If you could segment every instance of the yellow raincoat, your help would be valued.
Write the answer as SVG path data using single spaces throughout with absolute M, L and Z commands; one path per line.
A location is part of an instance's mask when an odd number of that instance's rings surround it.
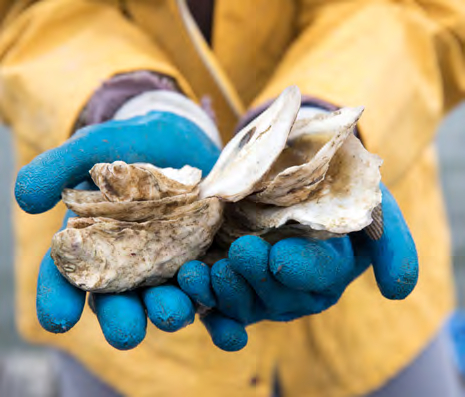
M 17 1 L 0 0 L 3 24 L 0 36 L 0 109 L 2 117 L 12 126 L 16 143 L 17 169 L 43 151 L 61 144 L 72 132 L 72 127 L 84 105 L 103 81 L 116 74 L 140 69 L 161 72 L 174 77 L 185 92 L 195 100 L 205 95 L 211 96 L 224 141 L 228 140 L 243 111 L 276 96 L 286 85 L 297 84 L 303 93 L 339 105 L 367 107 L 359 127 L 366 147 L 384 158 L 383 179 L 398 200 L 416 241 L 420 259 L 420 276 L 417 288 L 405 302 L 389 301 L 381 297 L 370 269 L 350 286 L 339 303 L 324 313 L 284 324 L 266 322 L 249 327 L 249 345 L 239 353 L 225 353 L 214 347 L 199 321 L 176 334 L 164 333 L 149 325 L 147 339 L 133 351 L 120 352 L 107 345 L 94 315 L 87 308 L 76 328 L 61 336 L 42 331 L 35 314 L 35 292 L 38 267 L 54 232 L 59 228 L 64 210 L 62 205 L 46 214 L 32 216 L 15 209 L 17 300 L 17 320 L 22 335 L 31 342 L 54 345 L 76 356 L 87 368 L 127 396 L 258 396 L 269 397 L 272 375 L 277 368 L 286 397 L 317 396 L 338 397 L 363 394 L 376 389 L 410 363 L 438 331 L 454 304 L 449 248 L 449 237 L 437 175 L 436 155 L 432 143 L 437 126 L 444 114 L 465 96 L 465 2 L 461 0 L 295 0 L 216 0 L 212 50 L 203 40 L 183 1 L 169 0 L 69 0 Z

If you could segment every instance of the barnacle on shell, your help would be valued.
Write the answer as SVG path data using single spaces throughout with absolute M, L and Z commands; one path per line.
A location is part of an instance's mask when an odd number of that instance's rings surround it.
M 381 203 L 380 180 L 381 158 L 367 151 L 352 133 L 364 108 L 343 108 L 335 112 L 296 120 L 300 106 L 300 92 L 295 85 L 286 89 L 267 110 L 245 127 L 226 145 L 213 169 L 207 177 L 201 180 L 201 170 L 186 166 L 178 170 L 170 168 L 162 169 L 150 164 L 117 162 L 96 164 L 89 173 L 100 191 L 63 190 L 63 202 L 79 216 L 69 219 L 67 228 L 53 236 L 51 254 L 58 269 L 72 283 L 82 289 L 95 292 L 120 292 L 141 286 L 158 285 L 173 277 L 181 265 L 187 261 L 207 256 L 216 257 L 233 241 L 242 235 L 255 234 L 271 242 L 291 236 L 302 236 L 323 239 L 361 230 L 370 224 L 372 211 Z M 208 249 L 215 239 L 215 250 Z

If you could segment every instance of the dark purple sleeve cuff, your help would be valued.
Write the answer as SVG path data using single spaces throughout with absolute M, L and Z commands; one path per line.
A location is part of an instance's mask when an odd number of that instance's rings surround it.
M 341 108 L 341 106 L 338 106 L 315 97 L 307 96 L 303 95 L 301 101 L 301 107 L 310 107 L 319 108 L 323 110 L 331 111 L 335 111 Z M 270 106 L 273 100 L 269 100 L 261 105 L 250 110 L 246 112 L 239 122 L 235 132 L 239 131 L 255 118 L 257 117 L 265 110 Z M 357 125 L 354 130 L 354 134 L 357 138 L 361 140 L 361 139 Z
M 147 71 L 137 71 L 128 73 L 116 75 L 102 84 L 95 92 L 81 113 L 75 125 L 74 131 L 85 126 L 104 122 L 110 120 L 121 106 L 130 99 L 147 91 L 156 90 L 165 90 L 177 92 L 182 92 L 175 80 L 167 76 L 153 72 Z
M 239 131 L 251 121 L 257 117 L 265 110 L 269 107 L 274 100 L 269 100 L 259 106 L 254 108 L 247 111 L 241 119 L 235 131 Z M 318 98 L 313 97 L 309 96 L 302 96 L 301 107 L 306 107 L 304 106 L 320 108 L 324 110 L 333 111 L 337 110 L 341 107 L 336 106 L 333 104 L 324 101 Z

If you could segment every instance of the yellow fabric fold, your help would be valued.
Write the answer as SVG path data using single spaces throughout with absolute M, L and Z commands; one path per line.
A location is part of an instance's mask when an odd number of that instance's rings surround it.
M 20 138 L 43 151 L 56 146 L 67 138 L 81 110 L 98 87 L 107 79 L 116 74 L 138 70 L 152 70 L 174 77 L 187 95 L 193 95 L 192 90 L 176 69 L 167 59 L 162 50 L 139 29 L 123 17 L 120 11 L 114 7 L 100 2 L 80 0 L 42 1 L 31 6 L 16 18 L 0 36 L 0 89 L 0 111 Z

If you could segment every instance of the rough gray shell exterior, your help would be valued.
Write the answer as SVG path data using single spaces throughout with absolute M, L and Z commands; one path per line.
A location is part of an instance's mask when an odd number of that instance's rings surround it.
M 161 284 L 173 276 L 182 264 L 205 254 L 222 222 L 222 205 L 217 198 L 208 198 L 187 205 L 181 213 L 175 212 L 161 219 L 138 223 L 114 220 L 107 218 L 71 218 L 66 229 L 56 234 L 52 240 L 52 257 L 60 272 L 73 284 L 88 291 L 99 292 L 120 292 L 141 286 Z

